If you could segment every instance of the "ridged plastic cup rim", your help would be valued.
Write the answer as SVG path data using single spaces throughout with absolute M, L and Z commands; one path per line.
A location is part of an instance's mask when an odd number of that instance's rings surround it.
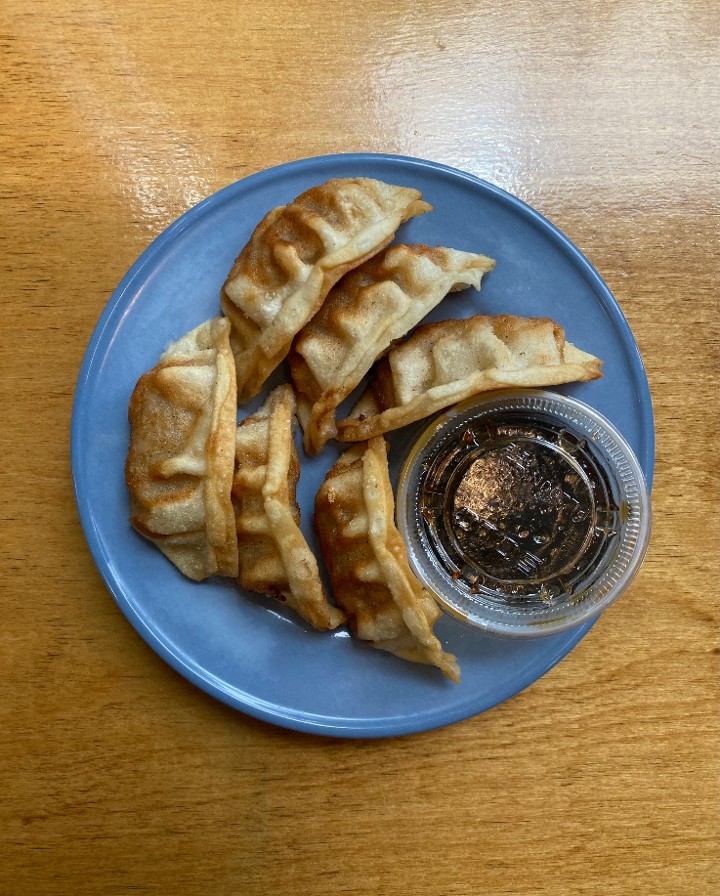
M 466 623 L 485 632 L 514 637 L 536 637 L 561 632 L 593 620 L 619 598 L 635 577 L 646 555 L 651 533 L 651 510 L 650 497 L 642 469 L 634 453 L 620 432 L 601 413 L 578 399 L 552 392 L 539 390 L 503 390 L 465 401 L 435 417 L 421 432 L 410 447 L 399 473 L 396 506 L 397 525 L 407 547 L 411 566 L 420 580 L 447 612 Z M 577 435 L 592 441 L 596 456 L 629 505 L 629 516 L 623 524 L 614 562 L 600 573 L 586 591 L 582 600 L 526 611 L 516 608 L 492 609 L 475 601 L 429 558 L 421 543 L 417 504 L 419 468 L 428 450 L 471 421 L 490 414 L 506 411 L 517 411 L 549 417 Z

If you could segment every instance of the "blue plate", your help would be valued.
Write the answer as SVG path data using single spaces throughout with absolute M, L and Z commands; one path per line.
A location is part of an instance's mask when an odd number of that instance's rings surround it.
M 129 435 L 126 409 L 137 378 L 156 363 L 165 345 L 219 312 L 219 291 L 235 258 L 260 219 L 271 208 L 332 177 L 365 176 L 419 188 L 435 210 L 403 225 L 398 239 L 482 252 L 498 260 L 496 270 L 485 277 L 481 293 L 471 290 L 451 295 L 430 317 L 465 316 L 481 312 L 553 317 L 566 328 L 569 341 L 605 360 L 603 380 L 559 389 L 587 402 L 609 418 L 628 440 L 650 482 L 654 455 L 654 422 L 648 384 L 633 334 L 605 283 L 577 248 L 542 216 L 509 194 L 466 173 L 430 162 L 396 156 L 359 154 L 320 157 L 287 164 L 253 175 L 216 193 L 186 213 L 153 242 L 128 272 L 106 307 L 93 334 L 79 376 L 72 419 L 72 465 L 79 515 L 94 559 L 119 608 L 149 645 L 181 674 L 208 693 L 248 714 L 292 729 L 343 737 L 382 737 L 418 732 L 446 725 L 484 711 L 519 692 L 549 670 L 581 640 L 590 626 L 532 641 L 512 641 L 485 636 L 446 616 L 435 629 L 448 650 L 458 655 L 463 683 L 454 686 L 433 668 L 411 664 L 353 641 L 344 629 L 329 635 L 314 632 L 272 600 L 240 591 L 230 579 L 191 583 L 128 525 L 128 499 L 122 475 Z M 338 448 L 330 445 L 317 459 L 303 459 L 298 496 L 306 534 L 314 545 L 311 520 L 314 495 Z M 408 436 L 400 432 L 391 440 L 396 461 Z

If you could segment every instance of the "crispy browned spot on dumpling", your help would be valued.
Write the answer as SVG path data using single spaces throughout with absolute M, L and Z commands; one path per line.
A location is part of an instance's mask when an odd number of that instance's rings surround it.
M 394 523 L 394 499 L 388 471 L 387 448 L 384 438 L 377 438 L 366 444 L 355 446 L 344 453 L 328 473 L 316 497 L 315 520 L 325 564 L 329 573 L 335 598 L 347 613 L 352 632 L 358 638 L 407 660 L 437 666 L 453 681 L 459 681 L 460 672 L 455 657 L 445 651 L 432 629 L 440 611 L 432 595 L 424 589 L 409 567 L 405 545 Z
M 483 275 L 494 267 L 494 261 L 485 256 L 449 248 L 420 245 L 397 245 L 374 257 L 344 277 L 331 291 L 319 311 L 297 336 L 289 357 L 292 375 L 299 393 L 299 417 L 304 429 L 305 450 L 310 454 L 318 453 L 328 440 L 336 435 L 335 410 L 361 381 L 377 358 L 413 327 L 450 292 L 472 286 L 479 289 Z
M 198 581 L 214 574 L 236 577 L 238 560 L 233 511 L 230 494 L 233 473 L 236 418 L 236 388 L 233 358 L 229 345 L 229 323 L 217 317 L 195 329 L 168 347 L 155 367 L 139 378 L 129 404 L 130 442 L 125 469 L 126 481 L 130 494 L 131 524 L 143 535 L 153 542 L 185 575 Z
M 347 418 L 338 422 L 338 437 L 342 442 L 362 441 L 409 424 L 483 392 L 503 388 L 540 387 L 595 379 L 601 376 L 601 361 L 566 341 L 563 327 L 548 318 L 528 318 L 505 315 L 491 316 L 479 315 L 465 320 L 455 319 L 420 326 L 404 341 L 396 345 L 378 363 L 374 378 Z
M 345 620 L 345 615 L 329 603 L 321 581 L 317 562 L 299 527 L 300 513 L 296 498 L 296 489 L 300 472 L 298 458 L 293 438 L 295 399 L 292 387 L 284 385 L 276 388 L 257 412 L 244 420 L 237 429 L 235 446 L 236 462 L 232 491 L 239 551 L 239 583 L 247 590 L 267 594 L 284 602 L 315 627 L 322 630 L 334 629 Z
M 246 401 L 258 393 L 266 379 L 287 355 L 293 338 L 318 310 L 330 289 L 343 275 L 388 245 L 403 222 L 430 209 L 417 189 L 392 185 L 368 178 L 333 179 L 305 192 L 288 205 L 275 208 L 261 221 L 238 257 L 223 288 L 220 306 L 232 325 L 231 344 L 235 357 L 239 401 Z

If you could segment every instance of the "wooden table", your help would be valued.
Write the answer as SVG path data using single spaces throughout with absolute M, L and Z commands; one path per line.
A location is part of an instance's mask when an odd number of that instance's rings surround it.
M 0 752 L 2 775 L 0 890 L 3 894 L 191 893 L 282 894 L 707 894 L 718 892 L 718 379 L 720 19 L 714 2 L 541 3 L 391 2 L 220 2 L 5 0 L 0 15 L 2 48 L 1 177 L 3 464 Z M 354 151 L 389 152 L 428 158 L 467 170 L 523 198 L 552 220 L 586 253 L 613 291 L 635 334 L 647 368 L 656 413 L 655 529 L 649 556 L 636 583 L 559 666 L 517 697 L 478 717 L 433 732 L 387 740 L 347 741 L 293 733 L 244 716 L 205 695 L 167 667 L 124 620 L 94 568 L 74 507 L 68 448 L 72 397 L 87 341 L 115 285 L 145 246 L 182 212 L 226 184 L 271 165 L 312 155 Z

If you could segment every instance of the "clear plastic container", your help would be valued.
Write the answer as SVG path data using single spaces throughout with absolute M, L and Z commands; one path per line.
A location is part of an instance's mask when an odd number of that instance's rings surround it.
M 637 572 L 647 551 L 651 527 L 651 505 L 642 469 L 624 438 L 607 419 L 583 402 L 559 394 L 537 390 L 498 392 L 464 403 L 436 417 L 414 442 L 401 468 L 397 492 L 397 521 L 416 574 L 449 613 L 485 631 L 512 636 L 537 636 L 565 630 L 596 617 L 622 594 Z

